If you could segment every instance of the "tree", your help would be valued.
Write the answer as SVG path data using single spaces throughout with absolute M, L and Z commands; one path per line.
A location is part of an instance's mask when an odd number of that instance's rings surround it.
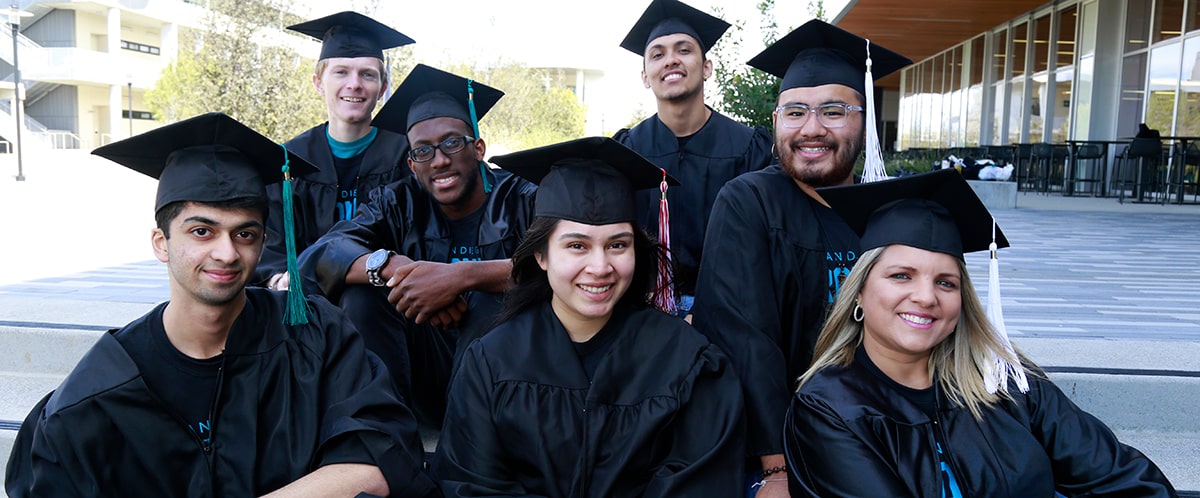
M 721 97 L 716 106 L 719 111 L 749 126 L 762 126 L 770 128 L 772 114 L 778 94 L 779 79 L 763 71 L 747 66 L 737 59 L 743 43 L 742 37 L 746 29 L 741 21 L 734 25 L 734 35 L 712 50 L 715 67 L 714 75 Z M 774 0 L 762 0 L 757 6 L 762 18 L 763 42 L 765 46 L 774 43 L 777 35 L 777 25 L 773 15 Z
M 582 137 L 585 130 L 586 109 L 567 85 L 566 75 L 556 69 L 530 68 L 518 63 L 500 60 L 492 65 L 478 66 L 468 63 L 459 63 L 446 70 L 476 80 L 505 92 L 504 98 L 491 110 L 480 124 L 482 136 L 490 143 L 511 150 L 521 150 Z
M 303 20 L 283 10 L 283 0 L 212 0 L 205 30 L 180 30 L 180 56 L 165 68 L 155 87 L 146 93 L 146 103 L 158 120 L 170 123 L 206 112 L 221 111 L 276 141 L 283 141 L 326 119 L 324 105 L 316 95 L 311 82 L 315 61 L 301 57 L 291 49 L 268 43 L 279 35 L 283 27 Z

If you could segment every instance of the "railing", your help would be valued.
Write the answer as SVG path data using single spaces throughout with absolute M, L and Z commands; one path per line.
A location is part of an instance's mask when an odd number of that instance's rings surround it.
M 71 132 L 64 130 L 48 130 L 48 131 L 37 133 L 43 140 L 47 141 L 52 149 L 77 149 L 81 148 L 81 140 L 79 136 Z

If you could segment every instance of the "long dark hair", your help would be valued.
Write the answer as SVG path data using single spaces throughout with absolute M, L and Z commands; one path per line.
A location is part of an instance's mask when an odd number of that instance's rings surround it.
M 513 255 L 512 279 L 515 284 L 505 293 L 504 308 L 496 320 L 497 324 L 508 320 L 535 305 L 550 301 L 553 295 L 546 271 L 541 268 L 537 260 L 537 253 L 545 254 L 548 249 L 549 238 L 561 219 L 548 217 L 536 217 L 531 224 Z M 655 288 L 659 267 L 669 268 L 668 257 L 664 248 L 652 239 L 636 223 L 632 223 L 634 236 L 635 268 L 629 288 L 618 301 L 618 307 L 640 307 L 649 306 L 656 294 L 661 291 Z M 668 277 L 666 285 L 672 285 Z

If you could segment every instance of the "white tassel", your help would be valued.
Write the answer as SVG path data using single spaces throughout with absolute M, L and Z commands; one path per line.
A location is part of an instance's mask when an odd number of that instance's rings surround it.
M 864 83 L 865 111 L 865 163 L 862 178 L 863 183 L 869 183 L 889 178 L 884 164 L 876 125 L 874 95 L 874 89 L 872 71 L 872 60 L 870 56 L 870 42 L 868 38 L 865 78 Z
M 1010 342 L 1004 322 L 1001 302 L 997 253 L 998 247 L 995 241 L 995 220 L 993 219 L 993 228 L 992 241 L 989 246 L 990 258 L 987 314 L 989 320 L 996 332 L 1000 343 L 1011 357 L 1017 356 Z M 994 393 L 1001 389 L 1007 390 L 1008 379 L 1011 375 L 1021 392 L 1027 392 L 1029 388 L 1027 379 L 1023 368 L 1019 365 L 1014 365 L 996 354 L 991 372 L 984 372 L 985 385 L 989 393 Z

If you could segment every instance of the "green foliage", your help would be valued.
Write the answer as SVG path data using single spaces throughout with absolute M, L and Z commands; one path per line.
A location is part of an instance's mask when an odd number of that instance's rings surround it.
M 738 57 L 742 50 L 744 34 L 746 30 L 744 23 L 738 21 L 732 28 L 733 33 L 724 42 L 717 44 L 710 53 L 715 65 L 714 78 L 720 91 L 720 100 L 716 105 L 717 110 L 749 126 L 771 127 L 771 115 L 776 104 L 779 85 L 778 78 L 744 64 Z M 762 0 L 757 6 L 762 16 L 761 27 L 764 33 L 763 44 L 768 46 L 775 41 L 778 28 L 772 12 L 775 0 Z M 717 16 L 721 16 L 718 8 Z
M 179 57 L 165 69 L 155 87 L 147 92 L 146 103 L 157 119 L 169 123 L 207 112 L 218 111 L 226 113 L 276 141 L 283 141 L 324 120 L 326 116 L 323 102 L 317 95 L 311 82 L 316 61 L 300 57 L 293 50 L 254 41 L 265 39 L 262 33 L 274 31 L 295 20 L 284 14 L 280 0 L 212 0 L 205 30 L 181 30 Z
M 582 137 L 585 132 L 586 109 L 568 86 L 567 76 L 560 71 L 529 67 L 510 61 L 498 61 L 494 65 L 477 67 L 466 62 L 444 67 L 445 70 L 471 78 L 506 92 L 505 96 L 486 116 L 480 123 L 481 135 L 490 143 L 509 150 L 521 150 Z

